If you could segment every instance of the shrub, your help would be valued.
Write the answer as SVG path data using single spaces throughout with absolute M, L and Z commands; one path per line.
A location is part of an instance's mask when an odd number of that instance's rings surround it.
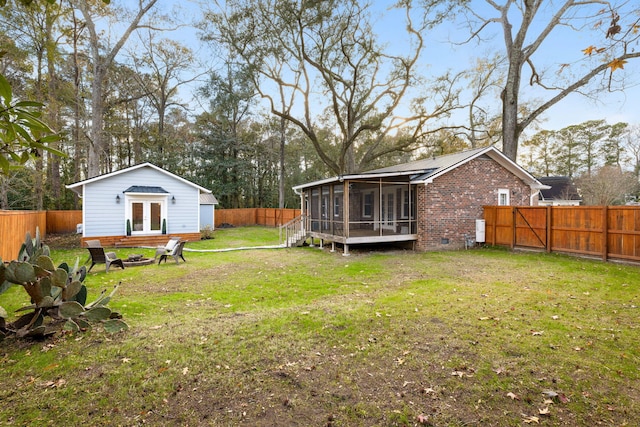
M 208 225 L 207 225 L 200 230 L 201 235 L 201 239 L 204 240 L 214 239 L 214 231 L 212 227 Z

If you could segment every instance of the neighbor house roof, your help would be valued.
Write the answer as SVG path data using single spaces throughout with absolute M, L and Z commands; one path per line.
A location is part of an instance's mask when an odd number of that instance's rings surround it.
M 490 157 L 522 180 L 532 188 L 539 189 L 547 187 L 530 174 L 507 157 L 494 147 L 490 146 L 426 159 L 418 160 L 398 165 L 373 170 L 357 174 L 346 175 L 313 182 L 292 187 L 295 191 L 305 188 L 348 179 L 381 178 L 395 176 L 409 176 L 412 184 L 426 184 L 432 182 L 436 178 L 472 160 L 482 156 Z
M 194 183 L 176 175 L 150 163 L 146 162 L 113 172 L 104 174 L 68 185 L 65 187 L 82 196 L 82 187 L 85 185 L 121 174 L 129 172 L 137 169 L 149 167 L 155 170 L 198 189 L 202 193 L 211 193 L 211 191 Z M 154 188 L 160 188 L 159 186 Z
M 539 177 L 538 180 L 550 188 L 543 189 L 540 193 L 540 200 L 581 200 L 578 190 L 571 178 L 567 176 L 552 176 L 550 177 Z

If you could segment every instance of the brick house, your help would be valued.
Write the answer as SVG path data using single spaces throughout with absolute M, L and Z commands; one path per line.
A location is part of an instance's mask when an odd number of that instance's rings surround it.
M 465 235 L 475 235 L 477 219 L 482 219 L 484 205 L 498 205 L 529 206 L 537 203 L 539 190 L 548 188 L 494 147 L 485 147 L 453 154 L 427 159 L 361 173 L 336 177 L 295 186 L 294 190 L 301 198 L 303 238 L 319 239 L 322 246 L 325 242 L 342 244 L 346 255 L 350 244 L 407 243 L 420 251 L 462 248 L 465 244 Z

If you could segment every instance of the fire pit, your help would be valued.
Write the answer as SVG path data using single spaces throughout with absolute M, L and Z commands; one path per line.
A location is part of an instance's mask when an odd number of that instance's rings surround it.
M 146 258 L 142 255 L 140 254 L 133 254 L 128 256 L 127 260 L 123 260 L 123 264 L 127 267 L 142 266 L 151 264 L 155 261 L 154 260 L 153 258 Z

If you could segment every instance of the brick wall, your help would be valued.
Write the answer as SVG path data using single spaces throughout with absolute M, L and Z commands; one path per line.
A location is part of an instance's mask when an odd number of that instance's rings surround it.
M 435 179 L 433 183 L 417 186 L 417 198 L 418 238 L 416 249 L 422 251 L 429 250 L 464 248 L 464 234 L 469 233 L 475 236 L 475 220 L 483 218 L 483 205 L 498 205 L 498 189 L 506 189 L 510 191 L 510 205 L 530 205 L 530 187 L 492 159 L 482 156 L 471 161 Z

